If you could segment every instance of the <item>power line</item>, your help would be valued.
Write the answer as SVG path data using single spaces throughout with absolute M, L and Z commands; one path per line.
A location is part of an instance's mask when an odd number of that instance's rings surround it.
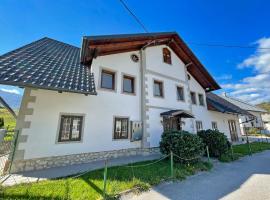
M 125 8 L 133 17 L 139 25 L 143 28 L 146 33 L 150 33 L 149 32 L 146 27 L 134 13 L 130 10 L 128 6 L 123 0 L 119 0 Z
M 220 44 L 202 43 L 191 42 L 187 42 L 188 44 L 193 45 L 201 46 L 212 47 L 229 48 L 233 48 L 250 49 L 266 50 L 270 50 L 270 48 L 264 47 L 266 48 L 253 46 L 247 45 L 234 45 Z M 136 21 L 143 29 L 146 33 L 149 33 L 148 29 L 146 27 L 140 19 L 136 16 L 134 12 L 132 12 L 130 8 L 128 6 L 124 1 L 125 0 L 119 0 L 120 2 L 124 7 L 132 16 Z
M 235 45 L 231 45 L 221 44 L 216 44 L 200 43 L 188 42 L 188 44 L 200 46 L 215 47 L 230 48 L 236 48 L 251 49 L 255 49 L 270 50 L 270 48 L 264 47 L 266 48 L 253 46 Z

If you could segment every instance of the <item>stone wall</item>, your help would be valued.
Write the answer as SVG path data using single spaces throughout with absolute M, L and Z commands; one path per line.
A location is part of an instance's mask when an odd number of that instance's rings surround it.
M 11 173 L 22 172 L 26 171 L 39 170 L 54 167 L 66 166 L 76 164 L 86 163 L 94 161 L 109 159 L 113 158 L 129 156 L 138 155 L 146 156 L 149 155 L 159 153 L 159 148 L 134 148 L 132 149 L 126 149 L 111 151 L 96 152 L 90 153 L 75 154 L 62 156 L 58 156 L 41 158 L 25 160 L 14 160 L 11 169 Z

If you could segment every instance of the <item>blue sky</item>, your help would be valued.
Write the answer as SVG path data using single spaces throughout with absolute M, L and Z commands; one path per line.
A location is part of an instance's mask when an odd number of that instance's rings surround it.
M 270 86 L 266 86 L 270 81 L 270 58 L 270 49 L 259 50 L 255 47 L 263 47 L 270 48 L 270 1 L 256 0 L 225 0 L 221 1 L 207 0 L 180 0 L 154 1 L 124 0 L 143 22 L 150 32 L 171 31 L 177 31 L 201 61 L 224 89 L 233 96 L 255 103 L 266 100 L 270 100 Z M 0 41 L 0 54 L 4 53 L 45 36 L 78 46 L 80 46 L 82 36 L 87 35 L 114 34 L 119 33 L 136 33 L 144 31 L 127 12 L 118 0 L 82 0 L 78 1 L 72 0 L 1 0 L 0 11 L 1 36 Z M 193 43 L 221 44 L 230 45 L 251 45 L 256 48 L 229 48 L 198 46 Z M 11 87 L 0 86 L 3 90 Z

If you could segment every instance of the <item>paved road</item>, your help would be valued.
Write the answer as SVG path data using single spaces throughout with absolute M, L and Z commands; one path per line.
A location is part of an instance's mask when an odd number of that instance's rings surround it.
M 149 199 L 160 200 L 170 199 L 179 200 L 214 200 L 218 199 L 227 200 L 270 200 L 270 151 L 265 151 L 254 155 L 250 157 L 249 156 L 235 162 L 223 164 L 217 163 L 211 172 L 204 172 L 191 177 L 184 181 L 180 182 L 162 184 L 147 192 L 129 199 L 138 200 L 151 200 Z

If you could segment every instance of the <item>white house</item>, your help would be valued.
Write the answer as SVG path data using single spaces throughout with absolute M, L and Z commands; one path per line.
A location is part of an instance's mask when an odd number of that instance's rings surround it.
M 263 114 L 267 113 L 267 111 L 263 109 L 253 105 L 249 103 L 236 98 L 231 97 L 224 93 L 224 94 L 220 96 L 227 101 L 228 101 L 233 104 L 250 113 L 251 115 L 252 116 L 243 115 L 239 115 L 239 121 L 242 135 L 245 135 L 247 130 L 248 131 L 251 128 L 256 128 L 260 130 L 264 130 L 265 129 L 264 124 L 262 117 Z
M 264 125 L 264 132 L 268 134 L 270 134 L 270 114 L 269 113 L 265 113 L 260 116 L 262 116 L 262 120 Z
M 12 172 L 33 170 L 86 162 L 112 157 L 135 155 L 143 155 L 158 151 L 159 143 L 162 132 L 169 127 L 186 130 L 195 133 L 200 130 L 213 128 L 223 131 L 232 141 L 236 141 L 240 132 L 238 122 L 238 114 L 245 113 L 240 108 L 234 107 L 229 110 L 223 105 L 225 101 L 221 102 L 208 92 L 221 88 L 219 86 L 175 31 L 167 33 L 158 33 L 83 37 L 82 49 L 48 38 L 44 38 L 1 56 L 0 61 L 0 84 L 14 85 L 25 88 L 22 102 L 17 121 L 17 129 L 19 133 L 12 165 Z M 212 105 L 207 104 L 212 97 Z M 206 93 L 210 94 L 206 101 Z

